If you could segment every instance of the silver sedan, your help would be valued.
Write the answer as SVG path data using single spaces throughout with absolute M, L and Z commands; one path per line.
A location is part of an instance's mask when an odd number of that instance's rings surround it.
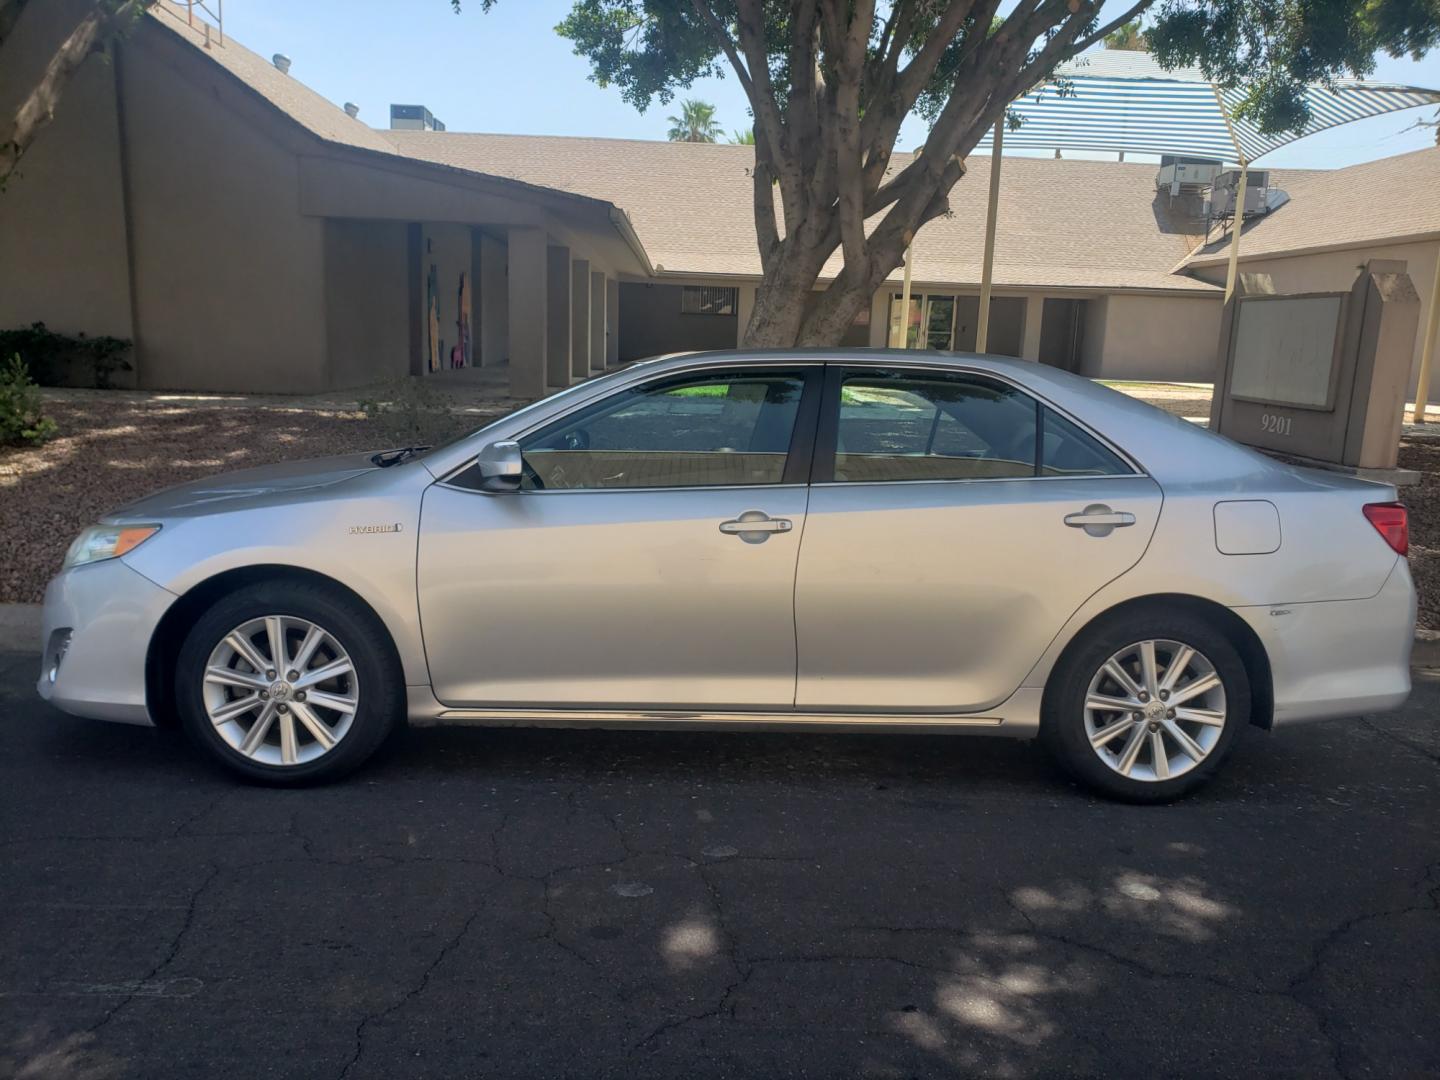
M 1191 791 L 1220 765 L 1242 724 L 1270 727 L 1397 708 L 1407 697 L 1415 599 L 1406 561 L 1406 513 L 1390 487 L 1284 465 L 1082 378 L 1032 363 L 910 352 L 700 353 L 648 361 L 556 394 L 439 449 L 391 451 L 252 469 L 166 490 L 115 512 L 77 538 L 46 596 L 40 694 L 69 713 L 140 724 L 182 725 L 210 757 L 249 779 L 282 784 L 328 780 L 359 766 L 399 723 L 923 731 L 1038 737 L 1076 777 L 1115 797 L 1157 802 Z

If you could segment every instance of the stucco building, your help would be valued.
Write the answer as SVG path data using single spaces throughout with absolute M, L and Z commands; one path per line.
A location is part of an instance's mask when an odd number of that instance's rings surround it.
M 535 396 L 617 363 L 660 352 L 736 345 L 760 280 L 748 175 L 751 147 L 446 132 L 423 107 L 402 109 L 396 127 L 375 128 L 306 87 L 283 59 L 267 60 L 163 1 L 118 48 L 113 61 L 88 59 L 0 201 L 0 328 L 43 321 L 57 331 L 131 338 L 139 387 L 299 393 L 361 385 L 388 376 L 503 365 L 516 396 Z M 1209 380 L 1213 373 L 1224 272 L 1223 237 L 1208 246 L 1192 211 L 1156 189 L 1154 164 L 1013 158 L 1005 160 L 989 349 L 1109 378 Z M 1334 172 L 1280 171 L 1270 181 L 1291 200 L 1245 230 L 1245 270 L 1275 271 L 1280 287 L 1345 288 L 1364 255 L 1405 257 L 1425 297 L 1440 239 L 1440 148 Z M 988 160 L 977 155 L 951 197 L 953 213 L 924 227 L 913 248 L 915 345 L 966 350 L 975 341 Z M 0 110 L 8 110 L 39 72 L 68 0 L 27 8 L 0 72 Z M 899 272 L 851 329 L 846 343 L 883 345 L 898 301 Z M 1360 213 L 1346 199 L 1362 198 L 1385 211 Z

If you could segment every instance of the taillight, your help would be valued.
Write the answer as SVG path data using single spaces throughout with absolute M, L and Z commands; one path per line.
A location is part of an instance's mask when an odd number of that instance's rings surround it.
M 1398 502 L 1365 504 L 1362 512 L 1393 550 L 1403 556 L 1407 554 L 1409 544 L 1407 511 L 1404 505 Z

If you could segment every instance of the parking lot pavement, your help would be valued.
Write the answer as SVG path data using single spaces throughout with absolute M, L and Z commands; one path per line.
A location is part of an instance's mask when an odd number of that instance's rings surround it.
M 1169 808 L 1137 808 L 1096 801 L 1057 775 L 1034 745 L 932 736 L 870 737 L 453 730 L 414 732 L 345 785 L 284 792 L 240 786 L 204 767 L 180 740 L 156 732 L 66 718 L 32 696 L 34 656 L 0 653 L 0 911 L 0 1074 L 55 1078 L 242 1076 L 360 1077 L 1049 1076 L 1415 1076 L 1440 1074 L 1440 795 L 1440 673 L 1424 675 L 1403 714 L 1244 737 L 1225 774 L 1196 798 Z

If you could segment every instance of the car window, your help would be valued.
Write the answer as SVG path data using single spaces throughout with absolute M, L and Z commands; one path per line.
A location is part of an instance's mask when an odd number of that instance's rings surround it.
M 1098 476 L 1130 474 L 1134 471 L 1115 454 L 1072 422 L 1047 407 L 1043 409 L 1041 475 L 1050 476 Z
M 842 376 L 836 442 L 834 480 L 851 482 L 1028 478 L 1036 474 L 1037 401 L 1020 390 L 982 377 L 939 373 L 851 371 Z
M 519 440 L 526 466 L 522 488 L 532 490 L 679 487 L 780 484 L 804 386 L 804 375 L 798 372 L 742 371 L 688 376 L 623 390 Z

